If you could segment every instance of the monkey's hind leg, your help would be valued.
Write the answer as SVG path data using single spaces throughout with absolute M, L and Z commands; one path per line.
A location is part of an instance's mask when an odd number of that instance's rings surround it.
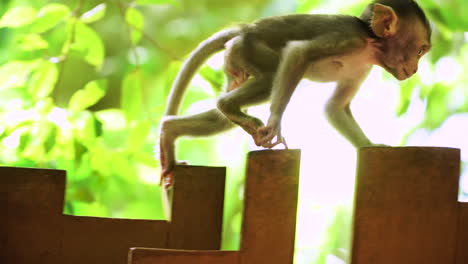
M 250 76 L 249 72 L 254 72 L 255 68 L 250 66 L 244 59 L 242 51 L 243 51 L 242 45 L 243 37 L 239 36 L 234 38 L 225 44 L 226 49 L 224 56 L 224 71 L 227 78 L 227 84 L 224 90 L 228 92 L 238 88 L 246 81 L 248 80 Z
M 256 144 L 258 145 L 259 134 L 257 136 L 257 129 L 263 126 L 263 122 L 259 119 L 243 112 L 242 109 L 253 105 L 257 105 L 267 101 L 270 95 L 271 82 L 273 77 L 272 74 L 265 74 L 259 78 L 251 78 L 238 88 L 227 93 L 220 97 L 217 104 L 218 108 L 228 119 L 242 127 L 244 130 L 252 136 Z
M 160 139 L 159 145 L 160 149 L 160 161 L 162 169 L 161 180 L 161 185 L 164 181 L 165 188 L 172 184 L 172 177 L 171 172 L 176 164 L 175 153 L 175 143 L 176 139 L 182 136 L 192 136 L 197 137 L 213 135 L 233 128 L 235 125 L 228 119 L 217 109 L 213 109 L 202 113 L 188 116 L 168 116 L 162 121 Z
M 263 127 L 263 122 L 259 119 L 242 112 L 245 108 L 262 103 L 268 100 L 270 96 L 273 78 L 280 60 L 279 54 L 264 43 L 255 39 L 252 35 L 245 34 L 235 38 L 226 44 L 225 61 L 225 71 L 228 81 L 227 92 L 219 98 L 217 106 L 223 114 L 233 122 L 240 126 L 253 137 L 254 141 L 258 146 L 260 137 L 257 133 L 258 128 Z

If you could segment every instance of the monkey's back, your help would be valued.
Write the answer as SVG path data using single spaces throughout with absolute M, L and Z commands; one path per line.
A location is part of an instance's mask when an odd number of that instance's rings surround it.
M 329 33 L 337 33 L 354 37 L 359 36 L 363 38 L 372 37 L 370 30 L 364 22 L 358 18 L 353 16 L 343 15 L 304 14 L 303 14 L 295 14 L 291 15 L 269 17 L 261 19 L 247 26 L 244 30 L 245 34 L 255 39 L 263 41 L 272 48 L 277 49 L 281 49 L 288 41 L 301 40 L 308 40 Z

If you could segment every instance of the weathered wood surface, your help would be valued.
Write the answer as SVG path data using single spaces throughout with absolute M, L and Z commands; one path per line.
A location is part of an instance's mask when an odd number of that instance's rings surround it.
M 457 258 L 457 264 L 467 264 L 468 262 L 468 203 L 460 203 L 459 206 L 459 212 L 458 233 L 458 237 Z
M 23 169 L 0 167 L 0 208 L 1 212 L 0 223 L 0 263 L 30 264 L 51 263 L 60 263 L 62 240 L 58 239 L 62 236 L 64 223 L 62 217 L 65 182 L 65 172 L 56 170 L 30 169 Z
M 367 264 L 371 263 L 386 264 L 430 264 L 455 263 L 455 253 L 457 246 L 458 205 L 457 201 L 460 166 L 460 154 L 459 149 L 419 147 L 405 147 L 397 148 L 383 147 L 381 148 L 362 148 L 359 153 L 359 157 L 357 173 L 357 188 L 355 202 L 354 239 L 352 257 L 352 264 Z
M 134 248 L 129 255 L 129 263 L 148 264 L 175 264 L 173 263 L 182 264 L 239 264 L 239 251 L 207 251 L 209 250 L 201 251 L 178 250 L 150 249 L 152 248 Z
M 177 179 L 174 185 L 174 201 L 171 212 L 173 219 L 191 217 L 194 221 L 185 220 L 170 222 L 163 220 L 138 220 L 72 216 L 62 215 L 65 183 L 65 172 L 56 170 L 35 169 L 0 167 L 0 209 L 2 213 L 0 220 L 0 263 L 31 264 L 41 263 L 54 264 L 62 263 L 71 264 L 85 263 L 90 264 L 126 264 L 129 248 L 137 246 L 148 247 L 198 249 L 219 249 L 223 208 L 225 173 L 225 168 L 194 167 L 190 174 L 180 170 L 175 172 Z M 205 205 L 213 206 L 208 210 L 198 210 Z M 189 232 L 204 235 L 187 236 Z
M 277 151 L 268 150 L 249 153 L 248 167 L 247 171 L 241 245 L 242 257 L 242 263 L 276 263 L 281 264 L 292 263 L 294 252 L 298 192 L 300 161 L 300 152 L 296 150 L 284 151 Z
M 117 219 L 90 217 L 83 217 L 69 216 L 65 215 L 62 243 L 62 258 L 60 263 L 71 263 L 75 264 L 82 263 L 120 263 L 124 264 L 126 260 L 125 252 L 136 244 L 141 245 L 166 245 L 166 239 L 170 224 L 165 221 L 137 220 L 125 219 Z
M 168 235 L 168 242 L 166 248 L 177 249 L 219 249 L 220 245 L 222 230 L 222 218 L 224 205 L 225 175 L 226 171 L 226 167 L 181 166 L 174 167 L 174 187 L 166 191 L 163 187 L 163 194 L 168 218 L 171 219 L 170 231 Z M 200 244 L 200 240 L 205 241 Z M 212 217 L 214 215 L 219 217 Z
M 249 153 L 245 192 L 241 247 L 240 251 L 187 251 L 135 248 L 129 252 L 129 264 L 209 264 L 213 263 L 234 264 L 255 264 L 259 263 L 278 264 L 293 264 L 295 229 L 299 178 L 300 150 L 264 150 Z

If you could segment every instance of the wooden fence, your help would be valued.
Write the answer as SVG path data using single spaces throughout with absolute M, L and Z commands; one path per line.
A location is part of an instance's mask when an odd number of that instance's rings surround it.
M 140 220 L 71 216 L 62 214 L 64 201 L 65 172 L 58 170 L 0 167 L 0 263 L 11 264 L 126 264 L 129 248 L 136 246 L 187 249 L 219 249 L 222 221 L 225 175 L 225 168 L 192 167 L 188 170 L 184 168 L 177 168 L 178 178 L 174 185 L 171 214 L 174 221 L 158 220 Z
M 367 264 L 371 263 L 380 264 L 441 264 L 445 263 L 468 264 L 468 236 L 467 232 L 468 222 L 468 215 L 467 206 L 458 202 L 460 166 L 460 150 L 448 148 L 414 147 L 386 148 L 364 148 L 360 150 L 357 174 L 357 185 L 355 202 L 354 235 L 352 258 L 352 264 Z
M 137 220 L 71 216 L 62 214 L 65 183 L 65 172 L 56 170 L 0 167 L 0 263 L 29 264 L 41 263 L 90 264 L 155 264 L 293 264 L 294 242 L 300 162 L 300 150 L 263 150 L 249 153 L 245 189 L 241 247 L 239 251 L 220 251 L 220 245 L 225 177 L 225 168 L 193 166 L 177 166 L 174 172 L 175 182 L 172 190 L 163 192 L 168 220 Z M 460 153 L 458 149 L 420 147 L 378 148 L 362 148 L 359 152 L 355 205 L 354 232 L 351 264 L 468 264 L 468 204 L 457 202 L 460 170 Z

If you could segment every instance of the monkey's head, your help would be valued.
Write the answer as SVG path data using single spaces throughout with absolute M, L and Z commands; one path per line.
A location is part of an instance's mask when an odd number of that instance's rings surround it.
M 412 0 L 377 0 L 368 6 L 361 16 L 361 19 L 367 23 L 375 36 L 375 45 L 378 50 L 376 57 L 377 63 L 399 80 L 407 79 L 417 72 L 419 59 L 430 50 L 431 27 L 424 13 L 417 3 Z

